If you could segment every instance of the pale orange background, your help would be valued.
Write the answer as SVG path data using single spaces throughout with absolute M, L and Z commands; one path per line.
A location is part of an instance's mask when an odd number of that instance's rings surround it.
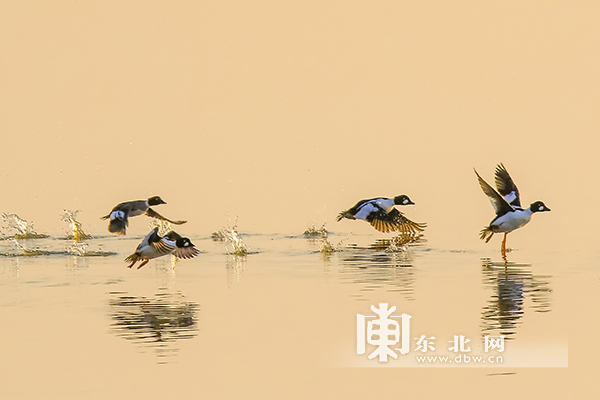
M 0 7 L 2 144 L 0 209 L 34 221 L 37 230 L 51 233 L 65 229 L 58 216 L 64 208 L 83 210 L 78 217 L 89 231 L 105 233 L 104 222 L 97 220 L 118 202 L 160 195 L 169 203 L 159 209 L 167 216 L 189 220 L 187 232 L 211 233 L 238 216 L 241 231 L 300 233 L 311 222 L 337 230 L 364 229 L 348 223 L 335 224 L 335 214 L 362 198 L 407 193 L 418 205 L 405 210 L 413 219 L 430 223 L 429 240 L 456 240 L 452 246 L 479 246 L 476 232 L 494 216 L 475 180 L 473 166 L 491 183 L 494 165 L 503 161 L 520 187 L 524 204 L 543 199 L 554 212 L 536 220 L 537 229 L 575 233 L 598 223 L 595 200 L 597 194 L 600 58 L 598 50 L 600 5 L 590 2 L 438 2 L 134 2 L 66 2 L 4 2 Z M 145 223 L 131 228 L 141 235 L 148 229 Z

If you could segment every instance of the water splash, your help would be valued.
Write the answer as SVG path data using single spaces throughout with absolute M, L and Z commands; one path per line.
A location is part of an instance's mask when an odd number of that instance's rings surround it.
M 92 235 L 84 232 L 81 226 L 81 223 L 76 219 L 77 215 L 81 210 L 72 211 L 70 210 L 64 209 L 61 218 L 61 220 L 69 225 L 70 231 L 67 235 L 67 239 L 72 240 L 76 243 L 82 242 L 88 239 L 93 239 Z
M 324 254 L 330 254 L 335 253 L 336 249 L 327 238 L 325 238 L 320 241 L 319 246 L 319 252 L 323 253 Z
M 87 249 L 89 245 L 85 242 L 81 241 L 80 242 L 76 241 L 74 241 L 72 245 L 68 247 L 68 252 L 79 256 L 85 256 L 87 252 Z
M 335 245 L 332 244 L 328 239 L 329 238 L 324 238 L 320 240 L 319 245 L 319 252 L 320 252 L 324 254 L 331 254 L 340 250 L 344 244 L 348 239 L 349 238 L 345 238 L 341 240 Z
M 20 243 L 16 237 L 12 239 L 13 242 L 22 253 L 21 255 L 26 256 L 32 256 L 49 255 L 53 253 L 50 251 L 41 249 L 37 247 L 32 249 L 24 246 Z
M 86 240 L 94 239 L 92 235 L 85 232 L 82 228 L 82 224 L 77 219 L 77 214 L 82 210 L 75 210 L 75 211 L 64 209 L 60 219 L 67 224 L 70 231 L 65 239 L 73 241 L 71 245 L 67 247 L 66 252 L 67 254 L 81 257 L 100 256 L 104 257 L 114 255 L 118 253 L 103 251 L 102 250 L 92 251 L 88 250 L 89 245 Z
M 81 227 L 81 223 L 76 219 L 77 215 L 81 210 L 77 210 L 73 211 L 64 209 L 61 218 L 62 221 L 68 224 L 70 232 L 68 233 L 66 238 L 74 241 L 67 249 L 67 253 L 85 257 L 88 244 L 84 241 L 93 237 L 89 234 L 85 233 Z
M 157 227 L 158 227 L 158 232 L 159 236 L 163 236 L 168 233 L 172 230 L 171 225 L 171 223 L 167 221 L 159 219 L 154 219 L 154 218 L 150 220 L 149 224 L 149 228 L 152 230 Z
M 228 254 L 239 256 L 244 256 L 248 255 L 248 248 L 239 235 L 237 228 L 237 216 L 235 223 L 232 227 L 225 227 L 220 229 L 219 233 L 224 238 L 226 250 Z
M 2 217 L 4 221 L 4 225 L 3 230 L 8 232 L 8 236 L 17 239 L 33 239 L 46 238 L 50 236 L 43 234 L 36 233 L 33 227 L 33 221 L 29 223 L 25 220 L 21 218 L 16 214 L 10 214 L 2 213 Z
M 213 241 L 221 242 L 225 241 L 225 235 L 220 231 L 216 231 L 211 234 L 211 237 Z
M 326 228 L 324 223 L 321 228 L 317 228 L 313 222 L 306 230 L 305 230 L 303 234 L 305 237 L 313 239 L 318 238 L 325 238 L 328 236 L 328 232 Z

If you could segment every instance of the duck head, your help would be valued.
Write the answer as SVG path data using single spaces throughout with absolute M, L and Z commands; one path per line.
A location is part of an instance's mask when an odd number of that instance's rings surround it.
M 408 196 L 404 195 L 399 195 L 394 198 L 394 204 L 399 205 L 414 205 L 415 203 L 410 200 Z

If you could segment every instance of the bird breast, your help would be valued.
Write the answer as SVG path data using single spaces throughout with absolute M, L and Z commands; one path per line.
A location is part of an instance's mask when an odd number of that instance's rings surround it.
M 499 232 L 508 233 L 523 226 L 529 222 L 531 218 L 532 212 L 528 209 L 526 210 L 518 210 L 511 212 L 507 213 L 495 220 L 492 224 L 495 229 L 495 231 Z

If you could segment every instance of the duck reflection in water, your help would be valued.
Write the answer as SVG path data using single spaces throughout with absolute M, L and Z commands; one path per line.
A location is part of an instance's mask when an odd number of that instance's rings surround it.
M 341 261 L 340 273 L 342 282 L 363 285 L 359 292 L 366 292 L 381 288 L 391 292 L 399 292 L 409 300 L 414 300 L 414 292 L 415 272 L 413 268 L 413 260 L 409 248 L 410 246 L 419 245 L 425 242 L 421 235 L 400 235 L 390 239 L 379 239 L 367 247 L 348 246 L 337 252 Z M 363 299 L 360 293 L 355 296 Z
M 551 312 L 550 296 L 552 292 L 549 281 L 552 276 L 540 275 L 533 275 L 529 264 L 499 263 L 493 263 L 488 259 L 482 259 L 483 285 L 493 290 L 492 296 L 482 310 L 482 335 L 502 335 L 508 340 L 515 335 L 527 307 L 535 312 Z M 533 304 L 529 307 L 525 306 L 525 298 L 529 298 Z
M 180 292 L 172 293 L 162 291 L 158 293 L 152 298 L 147 298 L 143 296 L 131 296 L 124 292 L 111 292 L 109 303 L 111 311 L 111 329 L 116 335 L 145 347 L 150 347 L 155 349 L 159 357 L 176 353 L 178 350 L 175 344 L 178 340 L 194 338 L 197 334 L 197 325 L 199 305 L 193 302 L 185 301 Z

